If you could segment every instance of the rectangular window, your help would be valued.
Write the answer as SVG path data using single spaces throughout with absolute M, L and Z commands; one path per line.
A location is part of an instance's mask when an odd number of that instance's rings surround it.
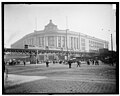
M 85 46 L 85 43 L 80 44 L 83 46 Z
M 76 50 L 76 45 L 77 41 L 76 43 L 76 38 L 74 36 L 74 47 Z
M 81 42 L 82 50 L 85 50 L 85 39 L 83 38 L 81 38 Z
M 42 46 L 41 39 L 41 37 L 39 37 L 39 46 Z
M 85 50 L 85 47 L 82 47 L 82 50 Z
M 79 49 L 78 41 L 78 37 L 77 40 L 77 49 Z
M 81 38 L 81 42 L 85 42 L 85 39 Z
M 71 37 L 71 49 L 73 49 L 73 37 Z
M 26 42 L 26 39 L 23 43 L 23 45 L 24 45 L 28 44 Z
M 31 39 L 29 39 L 29 45 L 31 45 Z
M 44 46 L 44 37 L 42 37 L 42 46 Z
M 31 45 L 33 45 L 33 38 L 31 38 Z
M 54 46 L 54 36 L 48 36 L 48 46 Z
M 108 44 L 106 42 L 105 44 L 105 48 L 108 48 Z
M 44 46 L 44 37 L 39 37 L 39 46 L 42 47 Z
M 62 47 L 65 47 L 65 36 L 63 36 L 62 39 Z
M 90 44 L 90 39 L 89 42 Z
M 81 38 L 81 46 L 85 46 L 85 39 Z
M 30 45 L 30 41 L 31 40 L 27 39 L 27 44 Z
M 58 36 L 58 47 L 61 47 L 61 36 Z

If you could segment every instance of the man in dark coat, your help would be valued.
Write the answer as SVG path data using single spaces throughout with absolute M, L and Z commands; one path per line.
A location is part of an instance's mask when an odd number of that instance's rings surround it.
M 49 67 L 49 61 L 47 59 L 46 63 L 46 67 Z
M 89 59 L 88 61 L 87 59 L 87 64 L 90 65 Z
M 27 62 L 23 61 L 25 67 L 26 64 L 26 63 Z
M 69 59 L 68 64 L 70 69 L 71 67 L 71 63 L 72 63 Z
M 81 62 L 79 61 L 77 61 L 77 68 L 79 66 L 80 67 Z
M 97 59 L 95 62 L 95 65 L 99 65 L 99 63 Z
M 94 65 L 94 60 L 92 60 L 92 64 Z

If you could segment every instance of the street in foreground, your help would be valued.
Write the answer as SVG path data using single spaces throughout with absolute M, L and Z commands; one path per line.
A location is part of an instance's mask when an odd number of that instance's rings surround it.
M 8 66 L 8 68 L 9 72 L 7 80 L 5 84 L 4 89 L 5 93 L 47 93 L 89 93 L 116 93 L 116 68 L 112 66 L 100 64 L 101 65 L 90 65 L 82 64 L 81 67 L 75 67 L 77 66 L 76 64 L 72 64 L 72 69 L 68 68 L 68 65 L 58 64 L 49 64 L 51 65 L 47 68 L 44 64 L 35 65 L 31 64 L 33 65 L 29 65 L 23 66 L 24 65 Z

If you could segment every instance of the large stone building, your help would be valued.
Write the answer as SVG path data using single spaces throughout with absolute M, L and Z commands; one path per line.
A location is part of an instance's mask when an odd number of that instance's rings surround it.
M 97 51 L 101 48 L 108 48 L 108 46 L 109 42 L 104 40 L 103 40 L 93 37 L 80 33 L 68 30 L 61 30 L 57 28 L 57 25 L 54 25 L 52 22 L 52 20 L 50 20 L 49 24 L 45 26 L 44 30 L 36 31 L 25 36 L 13 44 L 12 43 L 11 48 L 20 48 L 24 49 L 25 47 L 25 45 L 29 45 L 29 48 L 35 48 L 49 50 L 56 50 L 67 51 L 65 50 L 71 51 L 88 52 L 99 52 Z

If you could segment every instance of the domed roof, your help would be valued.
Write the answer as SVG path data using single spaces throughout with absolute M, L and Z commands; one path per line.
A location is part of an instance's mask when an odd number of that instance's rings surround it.
M 57 31 L 58 30 L 57 25 L 53 24 L 51 19 L 49 23 L 49 24 L 46 25 L 44 31 L 46 32 L 50 32 Z
M 49 24 L 46 26 L 51 26 L 52 24 L 52 26 L 56 25 L 52 23 L 52 20 L 50 20 Z

